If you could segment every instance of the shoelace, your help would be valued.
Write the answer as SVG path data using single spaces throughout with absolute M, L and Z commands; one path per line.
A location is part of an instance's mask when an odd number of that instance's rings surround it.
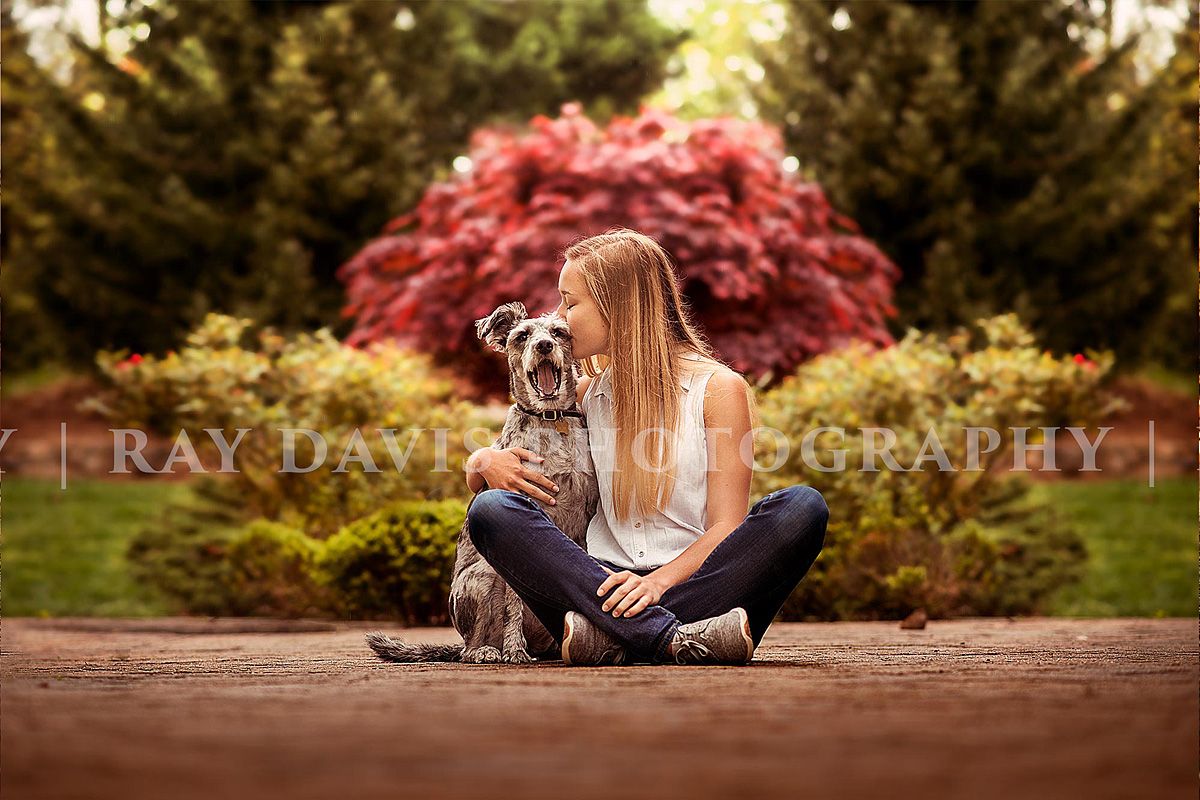
M 595 661 L 596 665 L 622 665 L 626 657 L 626 652 L 624 646 L 618 643 L 614 643 L 599 654 Z
M 688 639 L 684 639 L 678 646 L 676 653 L 676 662 L 680 664 L 693 663 L 702 663 L 702 659 L 709 658 L 712 654 L 710 649 L 701 643 Z

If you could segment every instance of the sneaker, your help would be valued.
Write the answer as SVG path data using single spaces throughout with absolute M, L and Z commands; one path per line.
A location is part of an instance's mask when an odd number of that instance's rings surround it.
M 564 634 L 561 649 L 562 659 L 567 665 L 582 666 L 622 665 L 628 662 L 629 655 L 625 647 L 595 625 L 583 615 L 575 611 L 567 611 L 564 620 Z
M 748 664 L 753 656 L 755 645 L 751 634 L 747 612 L 742 607 L 736 607 L 725 614 L 691 623 L 683 624 L 678 627 L 668 647 L 668 660 L 678 664 L 741 665 Z

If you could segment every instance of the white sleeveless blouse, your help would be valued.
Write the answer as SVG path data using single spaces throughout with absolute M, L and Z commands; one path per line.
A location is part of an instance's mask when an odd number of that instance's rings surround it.
M 677 436 L 677 476 L 673 494 L 668 506 L 644 517 L 640 516 L 631 501 L 630 516 L 626 521 L 617 521 L 611 507 L 615 446 L 611 404 L 611 369 L 606 369 L 591 381 L 583 399 L 582 408 L 587 420 L 588 440 L 600 492 L 600 502 L 587 530 L 587 550 L 590 555 L 626 569 L 653 569 L 672 561 L 707 531 L 707 485 L 708 453 L 703 413 L 706 383 L 718 367 L 714 366 L 713 371 L 683 375 L 680 380 L 683 406 Z M 699 361 L 701 357 L 689 354 L 682 357 Z

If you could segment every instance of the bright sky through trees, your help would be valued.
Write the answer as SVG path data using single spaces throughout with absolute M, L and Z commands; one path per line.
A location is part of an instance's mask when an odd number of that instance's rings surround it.
M 650 11 L 669 24 L 694 31 L 695 39 L 681 47 L 675 62 L 682 74 L 669 80 L 649 102 L 664 104 L 685 117 L 726 114 L 746 118 L 758 116 L 748 92 L 740 88 L 745 80 L 756 82 L 762 77 L 761 67 L 749 56 L 749 42 L 768 42 L 778 38 L 787 21 L 783 5 L 770 0 L 647 0 Z M 93 46 L 101 41 L 101 7 L 98 0 L 58 0 L 48 3 L 13 0 L 13 16 L 30 34 L 30 53 L 42 65 L 51 65 L 60 78 L 65 78 L 70 62 L 65 33 L 74 31 Z M 1113 42 L 1120 43 L 1133 29 L 1146 28 L 1145 48 L 1146 70 L 1165 62 L 1173 52 L 1173 35 L 1187 16 L 1186 0 L 1168 0 L 1162 6 L 1141 0 L 1113 0 Z M 108 51 L 118 58 L 151 33 L 144 25 L 132 30 L 115 26 L 103 35 Z M 109 17 L 119 16 L 127 0 L 105 0 L 103 8 Z M 1104 46 L 1093 34 L 1091 46 Z M 397 2 L 398 14 L 403 15 L 404 5 Z M 1091 0 L 1092 4 L 1102 6 L 1105 0 Z M 144 5 L 152 5 L 159 0 L 144 0 Z

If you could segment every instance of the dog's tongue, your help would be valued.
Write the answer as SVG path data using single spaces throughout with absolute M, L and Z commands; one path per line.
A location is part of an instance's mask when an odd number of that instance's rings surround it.
M 544 395 L 550 395 L 554 393 L 556 389 L 556 383 L 552 366 L 547 362 L 543 362 L 538 366 L 536 374 L 539 391 Z

